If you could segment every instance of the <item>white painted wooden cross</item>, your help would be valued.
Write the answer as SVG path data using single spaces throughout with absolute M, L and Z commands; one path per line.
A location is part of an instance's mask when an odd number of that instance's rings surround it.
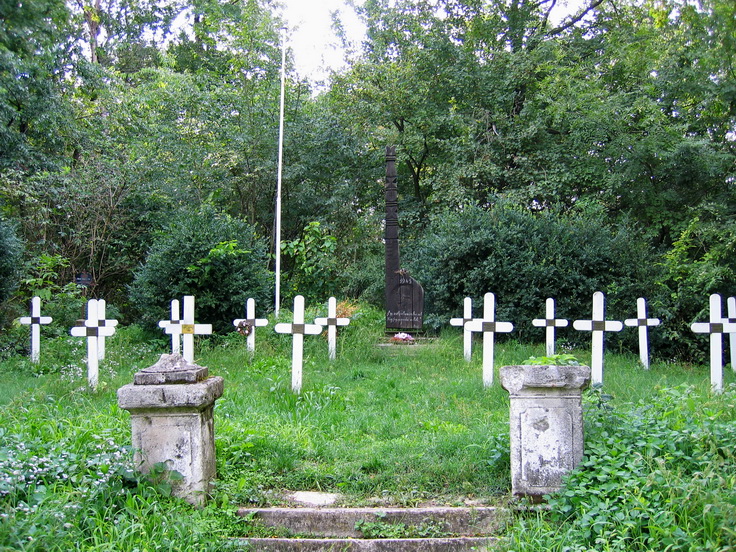
M 513 331 L 514 327 L 511 322 L 495 322 L 495 297 L 493 293 L 486 293 L 484 296 L 484 305 L 483 318 L 473 319 L 464 325 L 472 332 L 483 333 L 483 381 L 484 387 L 488 387 L 493 384 L 494 372 L 494 339 L 495 333 L 507 333 Z
M 292 350 L 292 390 L 296 393 L 300 393 L 302 385 L 303 351 L 303 339 L 305 334 L 310 335 L 319 335 L 322 331 L 322 326 L 315 324 L 304 324 L 304 296 L 298 295 L 294 298 L 293 323 L 282 323 L 276 324 L 274 329 L 278 333 L 293 335 Z
M 467 323 L 472 320 L 472 299 L 469 297 L 465 297 L 463 304 L 463 318 L 454 318 L 450 319 L 450 325 L 463 328 L 464 359 L 468 362 L 470 362 L 472 357 L 472 331 L 467 327 Z
M 36 296 L 32 298 L 31 304 L 30 317 L 20 317 L 19 323 L 25 325 L 30 325 L 31 331 L 31 337 L 30 341 L 31 347 L 31 359 L 33 363 L 38 363 L 40 359 L 40 325 L 50 324 L 53 320 L 50 316 L 41 316 L 41 301 L 40 297 Z
M 245 319 L 235 319 L 232 323 L 240 333 L 246 336 L 247 349 L 252 352 L 255 350 L 255 339 L 256 327 L 264 327 L 268 325 L 268 320 L 263 318 L 260 319 L 256 318 L 255 311 L 255 301 L 253 298 L 249 298 L 246 302 Z
M 593 385 L 599 385 L 603 383 L 604 347 L 604 332 L 617 332 L 623 330 L 623 323 L 619 321 L 605 320 L 605 295 L 601 292 L 594 292 L 593 299 L 592 320 L 577 320 L 573 322 L 574 329 L 581 331 L 591 331 L 592 335 L 591 368 L 591 381 Z
M 114 335 L 117 321 L 100 319 L 98 310 L 99 302 L 95 299 L 90 299 L 87 304 L 87 319 L 82 321 L 81 325 L 73 327 L 70 332 L 72 336 L 87 338 L 87 349 L 88 383 L 94 389 L 96 389 L 99 381 L 99 357 L 98 346 L 100 337 L 109 337 Z
M 661 321 L 657 318 L 647 318 L 647 304 L 645 298 L 637 298 L 637 319 L 624 319 L 624 324 L 629 327 L 638 327 L 639 346 L 640 360 L 645 369 L 649 369 L 648 328 L 654 326 L 658 326 Z
M 100 298 L 97 302 L 97 307 L 98 327 L 115 327 L 118 325 L 118 321 L 113 319 L 110 320 L 106 319 L 106 301 Z M 101 333 L 98 337 L 98 344 L 97 348 L 98 352 L 98 358 L 101 362 L 105 357 L 105 335 Z
M 158 324 L 167 334 L 171 333 L 171 342 L 172 354 L 180 354 L 181 348 L 181 331 L 173 331 L 169 332 L 165 330 L 170 327 L 179 327 L 182 323 L 181 318 L 180 301 L 175 299 L 171 301 L 170 313 L 170 320 L 159 321 Z
M 567 327 L 569 323 L 568 319 L 555 319 L 555 300 L 549 297 L 546 301 L 546 306 L 545 319 L 536 319 L 532 320 L 532 324 L 536 327 L 542 327 L 546 328 L 545 343 L 546 341 L 546 356 L 550 357 L 555 354 L 555 329 L 559 327 Z
M 729 336 L 730 364 L 733 371 L 736 372 L 736 332 L 731 332 Z M 736 297 L 729 297 L 727 300 L 727 323 L 736 323 Z
M 711 383 L 712 389 L 716 392 L 721 392 L 723 389 L 723 359 L 722 336 L 723 333 L 733 334 L 736 330 L 736 323 L 730 322 L 722 317 L 722 305 L 721 296 L 717 294 L 710 295 L 709 305 L 710 309 L 709 322 L 697 323 L 693 323 L 691 326 L 692 331 L 696 333 L 705 333 L 710 334 L 710 365 Z
M 337 317 L 337 303 L 335 297 L 330 297 L 328 301 L 328 316 L 316 318 L 314 323 L 323 326 L 327 326 L 328 338 L 329 359 L 334 361 L 336 354 L 337 326 L 347 326 L 350 322 L 350 318 Z
M 195 318 L 194 314 L 195 310 L 195 300 L 194 296 L 184 296 L 183 301 L 183 315 L 180 324 L 175 324 L 173 318 L 165 325 L 164 330 L 166 334 L 175 335 L 181 335 L 182 347 L 182 357 L 190 363 L 194 363 L 194 335 L 207 335 L 212 333 L 212 324 L 195 324 Z

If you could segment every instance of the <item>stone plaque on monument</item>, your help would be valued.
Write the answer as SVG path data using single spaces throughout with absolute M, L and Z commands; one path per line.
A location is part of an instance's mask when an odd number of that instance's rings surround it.
M 386 173 L 385 194 L 386 206 L 385 229 L 385 288 L 386 328 L 392 330 L 421 330 L 423 325 L 424 291 L 421 285 L 408 274 L 400 265 L 398 233 L 398 199 L 396 165 L 396 155 L 394 147 L 387 147 L 386 154 Z

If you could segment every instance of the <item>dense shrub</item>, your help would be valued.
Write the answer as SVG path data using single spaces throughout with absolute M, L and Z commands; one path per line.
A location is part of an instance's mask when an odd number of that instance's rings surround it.
M 306 225 L 300 238 L 282 243 L 282 252 L 284 256 L 291 259 L 292 263 L 291 269 L 283 275 L 287 285 L 284 290 L 284 299 L 290 302 L 297 295 L 302 295 L 308 303 L 325 301 L 329 297 L 335 293 L 335 282 L 338 266 L 335 254 L 336 250 L 336 239 L 317 220 Z
M 707 321 L 709 317 L 709 296 L 715 293 L 722 294 L 724 313 L 726 309 L 726 298 L 736 295 L 736 224 L 732 214 L 713 212 L 710 217 L 694 218 L 665 255 L 662 288 L 669 291 L 663 305 L 663 330 L 671 339 L 674 354 L 702 362 L 708 362 L 708 337 L 690 332 L 690 325 L 697 321 Z
M 170 224 L 155 237 L 145 263 L 136 273 L 130 288 L 130 298 L 133 306 L 138 310 L 141 321 L 149 327 L 155 327 L 158 321 L 170 318 L 170 300 L 193 294 L 196 299 L 196 318 L 198 322 L 213 324 L 217 332 L 232 329 L 232 319 L 244 316 L 244 303 L 249 298 L 254 298 L 261 312 L 271 304 L 272 288 L 272 275 L 267 269 L 268 257 L 266 244 L 256 237 L 254 229 L 245 222 L 217 213 L 214 208 L 206 206 L 196 213 L 183 212 L 173 218 Z
M 656 257 L 630 226 L 608 227 L 597 210 L 564 215 L 549 211 L 537 213 L 506 205 L 498 205 L 491 209 L 471 208 L 435 217 L 410 257 L 415 276 L 425 288 L 428 323 L 446 323 L 450 317 L 460 315 L 464 296 L 474 297 L 478 316 L 482 311 L 479 303 L 486 291 L 496 294 L 498 320 L 512 321 L 515 325 L 514 337 L 524 340 L 543 341 L 543 330 L 532 327 L 532 319 L 543 317 L 546 297 L 556 298 L 558 316 L 569 319 L 590 319 L 593 293 L 600 290 L 606 294 L 609 317 L 620 320 L 636 315 L 636 298 L 642 296 L 651 299 L 655 291 Z M 589 334 L 567 330 L 562 339 L 588 341 Z
M 736 543 L 736 532 L 723 529 L 731 526 L 736 518 L 736 457 L 730 444 L 736 439 L 733 408 L 728 407 L 736 397 L 732 387 L 722 397 L 698 399 L 695 389 L 683 386 L 675 389 L 664 389 L 655 398 L 631 411 L 623 412 L 594 408 L 586 414 L 587 447 L 585 460 L 566 482 L 566 490 L 551 501 L 552 520 L 560 523 L 569 522 L 579 545 L 616 550 L 628 551 L 662 549 L 677 551 L 702 550 L 732 550 Z

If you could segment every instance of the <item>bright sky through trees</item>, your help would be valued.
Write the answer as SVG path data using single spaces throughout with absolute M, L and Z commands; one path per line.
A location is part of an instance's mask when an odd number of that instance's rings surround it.
M 333 27 L 332 14 L 336 12 L 351 42 L 359 46 L 364 37 L 365 28 L 351 7 L 346 4 L 345 0 L 284 0 L 284 15 L 289 27 L 288 42 L 293 51 L 295 61 L 299 74 L 315 82 L 322 80 L 327 77 L 330 69 L 339 69 L 345 65 L 344 58 L 345 53 Z M 556 12 L 558 19 L 578 8 L 583 0 L 560 0 Z
M 344 51 L 333 27 L 332 14 L 338 11 L 342 23 L 351 40 L 359 45 L 364 33 L 364 27 L 352 9 L 345 4 L 344 0 L 284 0 L 285 7 L 284 15 L 289 27 L 288 43 L 292 49 L 299 74 L 315 81 L 320 81 L 327 76 L 330 68 L 337 69 L 344 65 Z

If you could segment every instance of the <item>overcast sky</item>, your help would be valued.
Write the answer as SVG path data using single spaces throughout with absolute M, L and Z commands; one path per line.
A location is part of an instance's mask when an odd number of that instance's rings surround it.
M 317 82 L 327 76 L 329 68 L 337 69 L 343 66 L 344 55 L 332 26 L 331 13 L 336 11 L 341 14 L 341 19 L 352 40 L 359 43 L 362 39 L 364 29 L 351 8 L 345 6 L 343 0 L 282 0 L 286 7 L 284 15 L 289 27 L 287 42 L 293 53 L 297 69 L 300 75 Z

